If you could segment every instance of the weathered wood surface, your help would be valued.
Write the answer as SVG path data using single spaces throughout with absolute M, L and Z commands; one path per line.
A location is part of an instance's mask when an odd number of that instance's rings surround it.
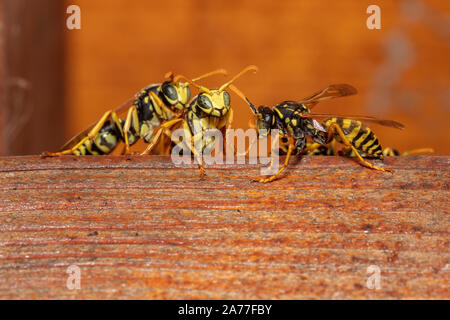
M 385 164 L 394 168 L 394 174 L 377 172 L 363 168 L 350 159 L 330 157 L 309 157 L 293 163 L 284 179 L 265 185 L 250 181 L 259 171 L 256 165 L 213 166 L 207 169 L 207 177 L 201 180 L 195 168 L 176 168 L 167 157 L 68 157 L 57 158 L 23 157 L 0 158 L 0 298 L 77 298 L 143 298 L 148 299 L 201 298 L 248 299 L 359 298 L 450 298 L 449 283 L 450 264 L 449 239 L 449 157 L 399 157 L 386 159 Z M 81 290 L 70 290 L 66 287 L 67 267 L 77 265 L 81 271 Z M 367 289 L 367 267 L 377 265 L 381 271 L 381 289 Z

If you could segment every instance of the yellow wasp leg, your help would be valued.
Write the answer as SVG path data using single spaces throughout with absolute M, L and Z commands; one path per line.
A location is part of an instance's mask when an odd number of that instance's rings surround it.
M 227 114 L 227 118 L 224 125 L 224 131 L 222 132 L 223 140 L 223 153 L 225 156 L 226 146 L 226 134 L 227 130 L 231 128 L 231 124 L 233 120 L 233 110 L 234 109 L 230 108 Z M 220 124 L 219 125 L 220 127 Z
M 339 135 L 345 146 L 351 148 L 358 158 L 360 160 L 361 164 L 372 169 L 381 171 L 390 172 L 393 170 L 389 168 L 383 168 L 376 166 L 365 160 L 363 158 L 355 147 L 348 141 L 339 125 L 335 123 L 332 123 L 329 128 L 328 135 L 329 138 L 333 136 L 333 131 L 336 130 L 336 131 Z
M 288 151 L 286 156 L 285 161 L 283 165 L 275 174 L 268 178 L 258 180 L 259 182 L 264 183 L 270 182 L 276 179 L 287 167 L 289 163 L 290 158 L 292 153 L 295 148 L 295 146 L 292 142 L 289 146 Z M 272 160 L 271 162 L 271 166 L 273 164 Z
M 247 150 L 243 153 L 239 153 L 241 154 L 236 153 L 237 156 L 247 156 L 251 148 L 254 146 L 258 139 L 257 135 L 256 138 L 249 142 L 249 146 Z M 251 129 L 256 129 L 256 125 L 255 125 L 254 121 L 250 120 L 249 119 L 248 124 Z
M 232 108 L 230 108 L 228 112 L 228 116 L 225 127 L 227 128 L 225 129 L 230 129 L 231 127 L 231 126 L 233 119 L 234 113 Z
M 434 153 L 434 149 L 430 148 L 420 148 L 422 149 L 417 149 L 409 151 L 407 151 L 401 154 L 403 156 L 418 155 L 426 153 Z
M 161 110 L 161 111 L 165 113 L 164 116 L 169 119 L 174 118 L 179 118 L 183 115 L 184 111 L 185 110 L 180 110 L 179 112 L 175 112 L 170 109 L 170 108 L 166 106 L 155 92 L 152 91 L 149 93 L 154 102 L 158 105 Z M 164 136 L 161 136 L 160 140 L 162 145 L 163 147 L 164 145 Z M 167 154 L 167 152 L 169 150 L 165 150 Z M 169 143 L 169 147 L 170 149 L 170 145 Z M 163 148 L 162 146 L 161 149 Z
M 337 143 L 336 139 L 333 139 L 330 144 L 332 149 L 333 155 L 337 155 Z
M 183 121 L 183 126 L 185 139 L 190 141 L 190 143 L 185 143 L 189 148 L 198 162 L 199 167 L 200 171 L 200 177 L 205 177 L 205 170 L 203 165 L 202 158 L 195 149 L 194 144 L 194 138 L 191 133 L 189 127 L 184 119 L 174 119 L 164 123 L 158 131 L 158 138 L 163 132 L 167 136 L 177 145 L 184 143 L 178 139 L 177 139 L 172 136 L 172 131 L 168 128 L 170 127 L 178 122 Z M 151 142 L 156 145 L 156 141 Z M 197 135 L 201 136 L 202 132 Z
M 195 147 L 195 141 L 197 141 L 197 139 L 202 139 L 203 135 L 203 132 L 200 132 L 196 135 L 192 136 L 190 129 L 186 121 L 184 124 L 184 128 L 185 136 L 189 135 L 190 137 L 190 143 L 188 146 L 196 159 L 198 163 L 200 171 L 200 176 L 202 179 L 205 175 L 205 169 L 204 169 L 202 156 L 198 153 Z M 174 143 L 178 143 L 180 142 L 176 142 Z
M 270 152 L 271 160 L 269 166 L 270 167 L 272 167 L 274 161 L 274 157 L 272 153 L 272 149 L 273 151 L 277 142 L 277 141 L 275 138 L 272 142 L 271 147 L 269 151 Z M 287 145 L 289 146 L 292 142 L 293 144 L 293 139 L 291 138 L 289 142 L 283 145 Z M 280 141 L 280 135 L 278 135 Z M 278 153 L 279 155 L 279 151 L 278 149 Z
M 156 94 L 152 91 L 150 91 L 150 95 L 160 108 L 162 110 L 167 114 L 171 116 L 172 117 L 176 117 L 177 115 L 178 114 L 169 109 Z
M 130 131 L 131 124 L 133 119 L 134 126 L 135 125 L 139 125 L 138 123 L 136 124 L 135 121 L 139 122 L 138 117 L 137 110 L 135 106 L 133 104 L 133 106 L 129 108 L 126 119 L 123 129 L 123 135 L 125 143 L 125 153 L 123 153 L 127 155 L 130 154 L 130 145 L 129 141 L 128 134 Z M 135 128 L 135 132 L 138 134 L 140 130 L 138 129 L 140 128 Z
M 240 156 L 247 156 L 249 153 L 250 149 L 254 146 L 258 139 L 257 137 L 255 138 L 251 141 L 249 141 L 249 146 L 247 150 L 243 153 L 239 153 L 235 152 L 235 155 Z
M 123 129 L 119 118 L 115 111 L 111 112 L 111 117 L 113 121 L 119 130 L 121 135 L 123 136 Z
M 142 155 L 146 155 L 150 153 L 157 144 L 162 134 L 163 133 L 171 127 L 177 123 L 184 120 L 183 119 L 178 119 L 180 118 L 171 120 L 165 122 L 155 129 L 156 132 L 153 134 L 151 142 L 147 147 L 141 154 Z
M 108 111 L 104 113 L 104 114 L 96 124 L 89 132 L 86 136 L 79 141 L 76 145 L 69 149 L 54 153 L 45 151 L 44 154 L 47 156 L 56 156 L 60 155 L 71 154 L 79 148 L 88 139 L 93 140 L 96 136 L 105 123 L 111 115 L 112 114 L 114 115 L 113 119 L 119 127 L 120 130 L 121 128 L 120 123 L 116 114 L 112 111 Z

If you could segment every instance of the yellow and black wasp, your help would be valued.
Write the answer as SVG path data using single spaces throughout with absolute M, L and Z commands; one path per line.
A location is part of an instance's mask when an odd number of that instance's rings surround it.
M 307 145 L 307 136 L 311 137 L 313 141 L 319 145 L 327 144 L 333 139 L 351 149 L 358 158 L 361 164 L 373 169 L 383 171 L 390 171 L 390 169 L 376 166 L 365 160 L 360 154 L 360 151 L 374 158 L 383 159 L 382 148 L 377 138 L 370 128 L 366 126 L 363 122 L 375 123 L 403 130 L 404 125 L 392 120 L 383 120 L 367 116 L 360 116 L 329 114 L 310 113 L 310 109 L 316 105 L 319 101 L 356 94 L 357 90 L 353 86 L 346 84 L 335 84 L 327 87 L 300 101 L 284 101 L 271 108 L 264 106 L 257 108 L 246 98 L 248 104 L 256 117 L 256 127 L 260 137 L 266 136 L 273 129 L 278 129 L 280 138 L 288 139 L 285 163 L 280 170 L 270 177 L 258 180 L 263 183 L 275 180 L 286 168 L 293 152 L 302 153 Z M 315 120 L 322 118 L 322 122 Z
M 172 142 L 178 145 L 186 145 L 192 153 L 197 161 L 200 170 L 200 174 L 203 178 L 205 172 L 203 164 L 202 155 L 212 148 L 216 141 L 214 136 L 209 136 L 205 138 L 205 133 L 209 130 L 221 130 L 223 138 L 226 130 L 230 127 L 233 117 L 233 110 L 230 103 L 230 95 L 225 89 L 229 88 L 241 97 L 245 97 L 232 83 L 237 79 L 247 72 L 251 71 L 255 72 L 258 70 L 256 66 L 248 66 L 236 75 L 230 80 L 217 89 L 209 89 L 196 83 L 185 77 L 180 75 L 180 79 L 183 79 L 193 86 L 199 89 L 199 94 L 193 98 L 186 110 L 184 118 L 173 119 L 161 124 L 155 134 L 155 138 L 145 152 L 150 152 L 163 134 L 171 138 Z M 182 141 L 174 137 L 172 129 L 176 127 L 182 127 L 184 133 Z
M 103 115 L 99 121 L 95 123 L 79 134 L 74 137 L 63 146 L 60 152 L 43 152 L 47 156 L 55 156 L 67 154 L 80 155 L 102 155 L 111 153 L 116 147 L 121 140 L 125 143 L 124 153 L 129 155 L 131 146 L 141 138 L 147 143 L 151 143 L 154 131 L 162 123 L 169 120 L 183 116 L 191 95 L 188 82 L 181 82 L 179 76 L 175 76 L 172 72 L 166 74 L 167 81 L 160 84 L 155 84 L 149 85 L 144 88 L 132 98 L 115 110 L 108 111 Z M 204 74 L 194 79 L 190 80 L 191 83 L 216 74 L 227 74 L 224 69 L 220 69 Z M 127 110 L 128 110 L 125 120 L 119 118 L 118 114 Z

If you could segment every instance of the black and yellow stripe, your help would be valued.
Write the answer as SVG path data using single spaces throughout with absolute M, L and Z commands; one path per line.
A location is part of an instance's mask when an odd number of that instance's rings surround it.
M 346 138 L 357 150 L 362 152 L 369 156 L 382 159 L 383 157 L 383 151 L 378 139 L 375 135 L 371 129 L 366 126 L 361 122 L 357 120 L 337 118 L 331 118 L 324 121 L 323 126 L 328 130 L 333 123 L 337 124 L 342 130 Z M 334 138 L 339 142 L 343 142 L 340 136 L 335 133 Z
M 88 139 L 79 147 L 75 150 L 73 154 L 78 156 L 81 155 L 101 155 L 108 154 L 114 150 L 120 140 L 123 140 L 121 133 L 119 129 L 111 119 L 110 121 L 106 122 L 99 132 L 92 141 Z M 122 126 L 124 121 L 120 119 Z

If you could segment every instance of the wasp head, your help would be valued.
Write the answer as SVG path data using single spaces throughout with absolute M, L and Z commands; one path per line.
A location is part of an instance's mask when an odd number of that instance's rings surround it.
M 247 72 L 251 71 L 256 72 L 258 67 L 252 66 L 248 66 L 236 75 L 230 80 L 224 84 L 218 89 L 210 89 L 196 83 L 189 79 L 185 77 L 180 75 L 175 78 L 178 79 L 184 79 L 190 84 L 200 90 L 199 94 L 194 101 L 198 108 L 207 114 L 216 117 L 221 117 L 227 114 L 230 108 L 230 97 L 229 93 L 225 89 L 229 88 L 243 98 L 243 95 L 236 87 L 232 85 L 233 82 Z
M 256 129 L 260 138 L 263 138 L 269 135 L 275 121 L 275 118 L 272 109 L 268 107 L 264 106 L 259 106 L 256 114 L 257 118 L 255 122 L 256 128 Z
M 230 107 L 230 97 L 227 91 L 223 91 L 212 89 L 207 92 L 203 92 L 198 95 L 197 100 L 197 104 L 200 109 L 207 114 L 217 117 L 221 117 L 227 113 Z
M 167 104 L 172 106 L 176 109 L 180 110 L 185 107 L 190 98 L 190 89 L 187 83 L 182 82 L 165 81 L 161 86 L 161 90 L 163 98 Z
M 272 128 L 275 123 L 275 118 L 272 109 L 266 106 L 261 106 L 257 108 L 246 98 L 245 98 L 251 109 L 256 118 L 255 123 L 256 129 L 260 138 L 266 137 L 270 132 Z

